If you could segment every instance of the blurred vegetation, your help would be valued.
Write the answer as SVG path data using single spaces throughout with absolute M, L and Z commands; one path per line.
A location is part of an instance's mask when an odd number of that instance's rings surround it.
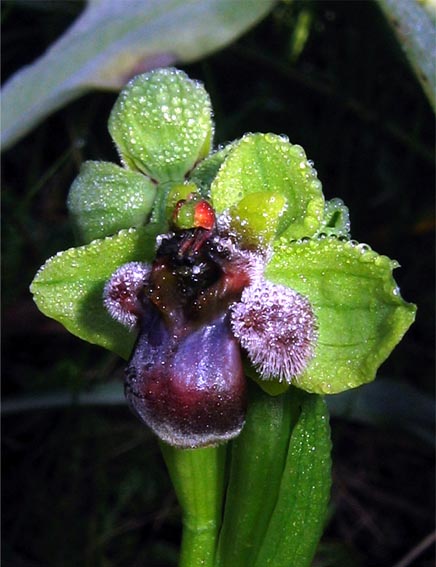
M 281 1 L 263 22 L 229 47 L 185 69 L 189 75 L 204 81 L 215 110 L 217 144 L 233 139 L 250 130 L 286 134 L 292 142 L 301 144 L 315 164 L 327 198 L 341 197 L 350 208 L 353 237 L 396 259 L 404 266 L 395 273 L 405 299 L 418 304 L 417 321 L 380 372 L 379 384 L 388 379 L 414 387 L 430 398 L 434 387 L 434 115 L 389 26 L 374 1 Z M 3 417 L 3 541 L 2 564 L 6 567 L 105 566 L 175 566 L 180 533 L 178 508 L 155 441 L 124 406 L 84 406 L 77 402 L 61 409 L 16 413 Z M 65 209 L 66 192 L 85 159 L 118 160 L 105 125 L 116 94 L 94 92 L 58 111 L 3 155 L 2 185 L 3 201 L 3 327 L 3 400 L 27 395 L 39 400 L 46 393 L 61 389 L 76 397 L 100 384 L 122 379 L 123 363 L 113 355 L 80 341 L 36 311 L 27 289 L 38 267 L 51 255 L 75 244 Z M 315 565 L 321 567 L 394 565 L 433 530 L 433 448 L 390 422 L 390 402 L 386 396 L 384 423 L 377 426 L 333 418 L 334 484 L 330 521 Z M 84 6 L 80 2 L 8 1 L 2 2 L 2 47 L 3 81 L 23 65 L 35 60 L 71 23 Z M 434 562 L 430 547 L 412 562 L 415 567 L 429 567 Z

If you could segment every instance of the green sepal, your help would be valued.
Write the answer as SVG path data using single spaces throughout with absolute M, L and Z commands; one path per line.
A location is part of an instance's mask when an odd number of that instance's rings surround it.
M 267 248 L 275 237 L 280 220 L 286 209 L 287 205 L 286 197 L 279 193 L 265 192 L 249 193 L 229 210 L 230 224 L 230 230 L 237 234 L 241 243 L 244 248 Z
M 182 182 L 190 170 L 209 153 L 213 134 L 210 99 L 202 84 L 189 78 L 184 72 L 171 68 L 154 70 L 136 77 L 130 81 L 120 94 L 111 113 L 109 121 L 109 130 L 118 148 L 122 160 L 129 168 L 139 170 L 159 182 L 176 181 Z
M 337 393 L 374 380 L 378 368 L 401 339 L 415 318 L 416 306 L 403 301 L 391 272 L 398 264 L 385 256 L 380 256 L 366 245 L 331 237 L 291 242 L 281 239 L 275 244 L 273 256 L 266 269 L 265 277 L 275 283 L 289 286 L 308 298 L 311 303 L 317 321 L 318 335 L 313 358 L 304 372 L 295 379 L 295 385 L 309 392 L 322 393 Z
M 88 161 L 81 166 L 79 174 L 71 186 L 68 197 L 67 204 L 72 221 L 80 241 L 86 243 L 98 238 L 112 235 L 120 230 L 144 225 L 148 219 L 152 209 L 156 194 L 156 186 L 151 180 L 138 172 L 130 171 L 111 163 L 106 162 Z
M 115 270 L 123 264 L 132 261 L 152 261 L 154 253 L 155 234 L 151 232 L 150 227 L 124 230 L 112 237 L 94 241 L 90 244 L 60 252 L 48 260 L 37 273 L 31 285 L 30 290 L 40 311 L 64 325 L 67 330 L 84 340 L 101 346 L 117 353 L 124 358 L 128 358 L 136 338 L 135 332 L 131 332 L 110 317 L 103 305 L 103 289 L 105 284 Z
M 278 221 L 277 233 L 296 238 L 312 235 L 319 229 L 324 211 L 324 200 L 320 182 L 317 178 L 315 170 L 307 159 L 304 150 L 298 145 L 292 145 L 283 137 L 272 134 L 248 134 L 235 144 L 221 166 L 211 186 L 211 196 L 215 209 L 220 213 L 234 206 L 249 194 L 261 192 L 279 193 L 286 198 L 287 208 Z

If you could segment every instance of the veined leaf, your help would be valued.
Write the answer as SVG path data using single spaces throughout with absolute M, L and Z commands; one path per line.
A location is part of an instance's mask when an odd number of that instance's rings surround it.
M 7 148 L 52 112 L 91 89 L 98 88 L 118 90 L 134 75 L 147 70 L 180 62 L 189 63 L 212 52 L 229 43 L 267 14 L 277 0 L 252 0 L 245 2 L 225 0 L 93 0 L 65 34 L 40 58 L 14 75 L 4 86 L 2 94 L 2 149 Z
M 305 394 L 301 404 L 301 413 L 291 435 L 277 500 L 259 553 L 253 567 L 310 567 L 324 526 L 330 493 L 331 475 L 331 459 L 330 454 L 331 446 L 328 413 L 324 400 L 319 396 Z

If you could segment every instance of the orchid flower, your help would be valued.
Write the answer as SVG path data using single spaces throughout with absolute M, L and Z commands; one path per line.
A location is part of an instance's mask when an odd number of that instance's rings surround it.
M 31 286 L 38 307 L 77 336 L 115 352 L 129 360 L 125 376 L 125 391 L 130 407 L 161 441 L 166 459 L 185 512 L 191 508 L 192 483 L 182 471 L 191 466 L 188 453 L 176 451 L 188 448 L 210 465 L 214 486 L 224 486 L 218 457 L 208 449 L 236 438 L 226 505 L 220 543 L 216 543 L 221 520 L 222 492 L 218 490 L 211 514 L 196 535 L 203 541 L 207 526 L 213 526 L 206 550 L 187 536 L 180 564 L 193 565 L 195 550 L 202 549 L 202 557 L 219 565 L 251 565 L 255 547 L 258 558 L 266 557 L 267 549 L 288 558 L 293 546 L 277 528 L 286 509 L 287 485 L 281 480 L 287 458 L 311 441 L 309 431 L 321 438 L 317 469 L 309 459 L 306 464 L 319 480 L 328 474 L 328 427 L 321 395 L 337 393 L 369 382 L 415 319 L 415 305 L 404 302 L 391 273 L 398 263 L 351 239 L 348 209 L 340 199 L 325 200 L 314 165 L 300 145 L 291 143 L 284 135 L 252 133 L 215 150 L 211 149 L 214 130 L 210 98 L 202 85 L 176 69 L 160 69 L 134 78 L 120 94 L 109 119 L 109 129 L 123 165 L 95 161 L 85 162 L 69 193 L 68 206 L 81 246 L 58 253 L 39 270 Z M 269 525 L 252 511 L 243 513 L 241 470 L 247 470 L 248 464 L 269 469 L 271 486 L 262 506 L 273 516 Z M 255 539 L 252 547 L 229 552 L 234 523 L 240 517 L 235 531 Z M 314 535 L 305 557 L 310 562 L 322 524 L 323 513 L 311 514 Z M 259 467 L 257 489 L 267 480 Z M 297 418 L 289 413 L 292 402 L 298 404 Z M 253 461 L 257 450 L 263 456 L 263 465 Z M 329 482 L 320 501 L 325 508 Z M 295 549 L 302 544 L 295 527 Z M 298 553 L 300 566 L 307 564 Z

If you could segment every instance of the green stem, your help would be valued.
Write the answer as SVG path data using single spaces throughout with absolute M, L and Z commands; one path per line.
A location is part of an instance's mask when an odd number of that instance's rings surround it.
M 217 537 L 221 522 L 224 485 L 224 478 L 226 451 L 226 446 L 189 450 L 182 450 L 174 448 L 162 443 L 161 449 L 183 513 L 183 531 L 179 567 L 213 567 L 214 563 Z
M 232 444 L 229 484 L 227 489 L 224 519 L 219 540 L 217 562 L 217 567 L 246 566 L 252 565 L 262 544 L 269 521 L 275 507 L 285 464 L 290 435 L 300 413 L 301 393 L 293 390 L 277 396 L 271 396 L 262 391 L 257 385 L 251 383 L 249 389 L 249 407 L 246 424 L 241 434 Z
M 251 384 L 249 406 L 246 424 L 240 436 L 233 441 L 223 521 L 219 539 L 216 567 L 310 567 L 323 529 L 330 489 L 330 438 L 327 409 L 321 396 L 311 395 L 292 387 L 285 393 L 274 397 L 264 393 L 256 384 Z

